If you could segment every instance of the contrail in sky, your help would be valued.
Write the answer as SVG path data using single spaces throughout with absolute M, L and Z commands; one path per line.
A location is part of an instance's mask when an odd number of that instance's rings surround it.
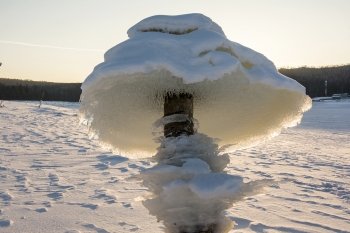
M 95 52 L 102 52 L 106 50 L 101 49 L 80 48 L 65 47 L 48 45 L 36 44 L 29 43 L 16 41 L 12 41 L 0 40 L 0 43 L 3 44 L 17 45 L 24 46 L 32 47 L 47 48 L 54 49 L 67 50 L 78 51 Z

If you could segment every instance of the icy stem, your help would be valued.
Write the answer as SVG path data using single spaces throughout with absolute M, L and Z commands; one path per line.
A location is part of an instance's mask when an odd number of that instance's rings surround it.
M 145 170 L 142 174 L 144 184 L 153 194 L 152 198 L 148 199 L 144 202 L 145 207 L 149 210 L 152 215 L 156 216 L 158 220 L 163 222 L 167 229 L 167 232 L 176 233 L 186 233 L 209 232 L 221 233 L 226 232 L 232 228 L 232 223 L 224 215 L 224 210 L 232 206 L 232 203 L 241 199 L 250 193 L 252 187 L 248 184 L 243 183 L 243 177 L 227 174 L 224 170 L 229 162 L 228 154 L 220 154 L 218 146 L 212 138 L 202 134 L 196 134 L 189 136 L 184 135 L 177 137 L 164 138 L 154 158 L 159 163 L 152 168 Z

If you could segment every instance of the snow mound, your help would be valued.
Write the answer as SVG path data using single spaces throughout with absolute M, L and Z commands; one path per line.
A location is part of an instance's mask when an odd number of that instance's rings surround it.
M 106 52 L 104 61 L 95 68 L 82 85 L 82 104 L 81 109 L 82 117 L 89 123 L 91 132 L 99 136 L 100 141 L 113 147 L 126 155 L 140 156 L 153 154 L 157 145 L 152 136 L 155 131 L 151 125 L 163 115 L 164 96 L 168 93 L 191 93 L 194 97 L 194 116 L 200 124 L 198 131 L 220 139 L 220 145 L 228 145 L 229 151 L 277 134 L 284 128 L 296 125 L 301 119 L 303 112 L 310 108 L 311 100 L 305 93 L 305 88 L 295 81 L 279 73 L 273 63 L 263 55 L 232 41 L 228 40 L 219 26 L 206 16 L 199 14 L 188 14 L 176 16 L 154 16 L 143 20 L 128 30 L 129 39 L 112 48 Z

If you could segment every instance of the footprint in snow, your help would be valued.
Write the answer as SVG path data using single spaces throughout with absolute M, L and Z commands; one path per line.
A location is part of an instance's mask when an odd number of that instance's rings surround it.
M 231 217 L 231 219 L 234 223 L 235 222 L 234 230 L 235 228 L 235 230 L 240 229 L 248 228 L 251 222 L 250 220 L 242 218 L 235 217 Z
M 67 231 L 63 232 L 65 233 L 83 233 L 81 231 L 77 230 L 69 230 Z
M 131 204 L 132 203 L 122 202 L 122 204 L 124 208 L 128 208 L 133 209 L 133 208 Z
M 119 168 L 117 169 L 119 170 L 123 173 L 127 172 L 128 170 L 129 172 L 128 168 L 124 167 Z
M 119 182 L 119 181 L 118 177 L 110 177 L 110 181 L 109 179 L 108 183 L 113 183 L 111 184 L 115 183 Z
M 13 200 L 13 196 L 8 192 L 0 192 L 0 199 L 2 199 L 3 203 L 6 205 L 10 205 L 11 201 Z
M 83 207 L 83 208 L 87 208 L 92 210 L 96 210 L 99 206 L 98 204 L 86 203 L 67 203 L 70 205 L 77 205 Z
M 61 200 L 63 198 L 63 194 L 62 191 L 58 191 L 56 192 L 52 192 L 46 195 L 48 196 L 48 197 L 56 201 L 59 200 Z
M 83 224 L 84 227 L 94 230 L 98 233 L 109 233 L 109 232 L 102 228 L 100 228 L 93 224 Z
M 17 174 L 15 176 L 17 184 L 15 184 L 15 187 L 19 188 L 19 191 L 26 192 L 26 193 L 30 193 L 30 181 L 27 177 L 27 175 L 28 174 L 24 173 L 17 172 Z
M 105 170 L 109 168 L 111 166 L 113 166 L 120 163 L 124 162 L 128 160 L 127 158 L 116 155 L 99 155 L 101 156 L 97 156 L 97 159 L 101 162 L 95 165 L 94 166 L 94 167 L 100 170 Z
M 107 204 L 111 204 L 116 203 L 117 198 L 116 195 L 114 195 L 112 191 L 107 189 L 97 189 L 99 190 L 95 190 L 95 195 L 91 196 L 93 198 L 100 199 L 104 200 Z
M 119 222 L 118 225 L 122 227 L 123 227 L 124 230 L 127 230 L 131 232 L 135 232 L 141 229 L 137 226 L 132 224 L 129 224 L 125 222 Z
M 13 225 L 14 222 L 12 220 L 8 220 L 0 219 L 0 227 L 8 227 L 12 225 Z
M 44 208 L 37 208 L 35 211 L 39 213 L 49 212 L 48 211 L 48 209 L 43 207 Z
M 87 208 L 92 210 L 96 210 L 99 206 L 97 204 L 85 203 L 80 203 L 79 205 L 82 207 Z
M 75 186 L 67 184 L 68 185 L 62 184 L 60 182 L 61 180 L 59 176 L 53 173 L 48 174 L 50 189 L 51 190 L 53 191 L 47 195 L 47 196 L 56 201 L 61 199 L 64 197 L 64 193 L 68 190 L 71 190 L 75 188 Z

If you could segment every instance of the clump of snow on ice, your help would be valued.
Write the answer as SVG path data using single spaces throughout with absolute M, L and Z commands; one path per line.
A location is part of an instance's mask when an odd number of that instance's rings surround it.
M 81 113 L 89 124 L 91 133 L 98 135 L 100 141 L 117 149 L 127 155 L 137 156 L 154 153 L 157 143 L 152 140 L 152 124 L 163 115 L 164 96 L 168 93 L 191 93 L 194 97 L 194 116 L 200 124 L 197 131 L 220 139 L 220 145 L 230 144 L 229 151 L 279 133 L 281 129 L 296 125 L 300 120 L 303 114 L 311 105 L 311 99 L 305 95 L 305 88 L 295 81 L 279 73 L 273 63 L 263 55 L 235 42 L 228 40 L 220 27 L 209 18 L 200 14 L 189 14 L 177 16 L 154 16 L 143 20 L 131 28 L 128 32 L 130 38 L 107 51 L 103 62 L 95 67 L 82 86 L 82 98 Z

